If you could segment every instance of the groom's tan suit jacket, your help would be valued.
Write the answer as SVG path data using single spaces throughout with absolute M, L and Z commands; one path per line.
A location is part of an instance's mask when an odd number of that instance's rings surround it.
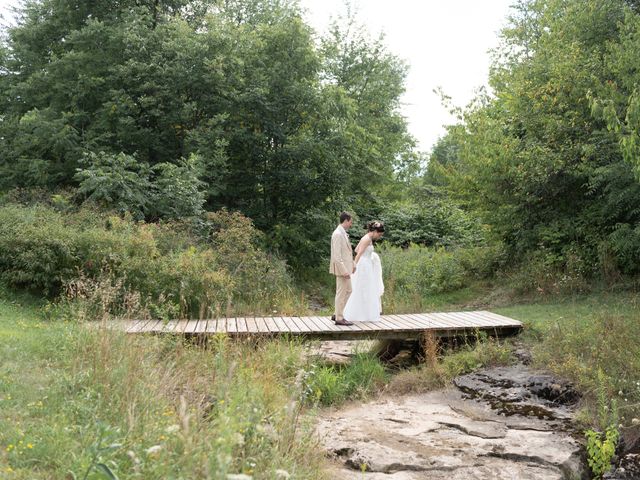
M 331 243 L 330 273 L 337 276 L 342 276 L 351 275 L 353 272 L 354 260 L 352 247 L 347 233 L 343 227 L 339 225 L 332 234 Z
M 335 316 L 337 320 L 344 320 L 343 311 L 352 291 L 351 279 L 349 277 L 353 272 L 354 263 L 352 247 L 347 232 L 340 224 L 332 234 L 331 243 L 330 273 L 336 276 Z

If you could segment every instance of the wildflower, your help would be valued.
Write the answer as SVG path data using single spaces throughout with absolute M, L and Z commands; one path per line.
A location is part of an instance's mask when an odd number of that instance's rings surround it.
M 236 432 L 233 437 L 234 443 L 241 446 L 244 445 L 245 440 L 244 436 L 240 433 Z
M 178 432 L 180 429 L 179 425 L 174 424 L 169 426 L 165 429 L 165 431 L 166 433 L 171 434 Z
M 33 448 L 33 444 L 29 443 L 28 442 L 27 447 L 28 449 L 32 449 Z
M 147 455 L 152 456 L 157 456 L 160 452 L 162 450 L 162 446 L 160 445 L 154 445 L 146 450 Z
M 135 465 L 139 465 L 140 463 L 140 461 L 132 450 L 128 450 L 130 451 L 127 451 L 127 456 L 129 456 Z

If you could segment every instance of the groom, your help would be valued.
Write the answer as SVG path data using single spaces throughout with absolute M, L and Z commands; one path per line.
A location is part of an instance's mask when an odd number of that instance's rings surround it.
M 335 315 L 331 316 L 336 325 L 354 325 L 343 317 L 343 312 L 348 299 L 352 292 L 351 279 L 351 274 L 355 273 L 356 269 L 353 258 L 353 253 L 347 230 L 351 228 L 353 222 L 351 217 L 348 213 L 344 212 L 340 216 L 340 224 L 332 234 L 331 245 L 330 273 L 336 276 Z

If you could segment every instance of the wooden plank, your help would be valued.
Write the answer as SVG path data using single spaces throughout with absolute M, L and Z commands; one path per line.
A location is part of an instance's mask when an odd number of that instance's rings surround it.
M 218 333 L 227 333 L 227 329 L 228 319 L 224 318 L 218 318 L 216 324 L 216 328 L 215 332 Z
M 256 321 L 257 320 L 253 317 L 245 317 L 247 332 L 252 335 L 253 334 L 258 334 L 259 332 Z
M 207 322 L 206 333 L 216 333 L 217 329 L 217 324 L 218 320 L 216 319 L 208 319 Z
M 472 320 L 478 322 L 478 324 L 484 327 L 488 327 L 501 325 L 503 323 L 494 319 L 480 315 L 478 315 L 474 312 L 460 312 L 460 314 L 464 313 L 464 317 Z
M 131 322 L 128 326 L 125 331 L 128 333 L 136 333 L 141 331 L 148 323 L 152 321 L 153 320 L 148 319 L 144 319 L 142 320 L 134 320 L 132 324 Z
M 312 332 L 316 332 L 317 328 L 311 319 L 312 318 L 304 316 L 306 317 L 299 317 L 300 323 L 301 321 L 304 325 L 307 333 Z
M 378 332 L 385 329 L 386 328 L 382 327 L 382 322 L 379 320 L 377 321 L 358 322 L 358 324 L 362 329 L 363 331 L 368 332 Z
M 431 319 L 428 315 L 424 314 L 411 314 L 410 317 L 411 318 L 415 319 L 422 328 L 429 329 L 433 328 L 434 324 L 433 319 Z
M 277 333 L 278 331 L 278 326 L 275 321 L 272 317 L 266 317 L 263 319 L 267 328 L 270 333 Z
M 403 315 L 398 315 L 404 322 L 412 326 L 413 328 L 418 329 L 424 329 L 425 327 L 421 322 L 415 319 L 409 314 L 401 314 Z
M 354 321 L 353 323 L 359 327 L 362 331 L 374 331 L 377 329 L 371 324 L 374 322 L 362 321 Z
M 277 328 L 276 332 L 284 334 L 285 333 L 291 333 L 291 331 L 288 326 L 287 321 L 286 323 L 282 317 L 273 317 L 273 319 L 276 324 L 276 328 Z
M 470 325 L 469 322 L 466 322 L 458 318 L 454 313 L 450 312 L 443 312 L 438 315 L 444 318 L 449 321 L 458 328 L 467 329 L 473 329 L 473 325 Z
M 291 333 L 300 333 L 304 330 L 306 330 L 305 326 L 301 331 L 300 327 L 301 327 L 296 320 L 296 317 L 279 317 L 283 319 L 282 320 L 287 326 L 287 327 Z
M 176 320 L 170 320 L 168 321 L 163 323 L 161 330 L 160 329 L 161 333 L 173 333 L 175 330 L 176 325 L 177 327 L 178 321 Z
M 248 331 L 246 321 L 244 317 L 237 317 L 236 319 L 236 323 L 237 333 L 240 334 L 244 334 L 248 333 Z
M 236 333 L 237 335 L 237 326 L 236 319 L 237 318 L 234 317 L 230 318 L 226 318 L 224 324 L 223 322 L 223 326 L 224 328 L 226 333 L 235 335 Z
M 315 316 L 314 319 L 316 323 L 320 328 L 322 332 L 335 332 L 340 331 L 340 328 L 332 321 L 330 317 L 323 317 Z
M 460 329 L 459 325 L 446 316 L 442 313 L 432 313 L 430 314 L 434 319 L 434 327 L 437 329 L 447 330 Z
M 390 331 L 394 329 L 395 328 L 393 323 L 384 316 L 382 316 L 380 322 L 383 327 L 386 331 Z
M 466 312 L 469 316 L 474 318 L 481 322 L 488 328 L 521 328 L 521 323 L 509 318 L 505 317 L 490 315 L 489 312 Z
M 199 320 L 198 320 L 190 319 L 192 320 L 188 320 L 183 333 L 187 334 L 191 334 L 195 333 Z
M 186 326 L 187 326 L 188 322 L 188 320 L 184 319 L 180 320 L 179 319 L 178 323 L 175 328 L 174 333 L 177 333 L 184 334 Z
M 311 321 L 305 316 L 300 316 L 302 317 L 297 317 L 297 321 L 302 333 L 311 333 L 316 331 L 315 327 Z
M 397 320 L 393 319 L 390 315 L 385 315 L 382 317 L 382 322 L 385 324 L 387 329 L 392 330 L 402 329 L 406 329 L 407 328 L 403 324 L 399 324 Z
M 425 318 L 428 323 L 430 329 L 437 328 L 437 325 L 441 324 L 440 323 L 440 321 L 431 313 L 425 313 L 420 315 Z
M 140 332 L 142 333 L 146 333 L 157 332 L 162 326 L 162 320 L 152 320 L 152 321 L 146 324 Z
M 436 322 L 439 322 L 442 326 L 437 328 L 444 328 L 445 330 L 449 329 L 450 330 L 455 329 L 459 330 L 464 328 L 464 324 L 460 322 L 460 321 L 449 315 L 449 312 L 439 312 L 431 314 L 435 318 Z
M 311 332 L 316 333 L 320 333 L 324 330 L 318 325 L 313 317 L 302 317 L 304 320 L 304 322 L 311 331 Z
M 261 334 L 269 333 L 269 329 L 265 318 L 259 317 L 255 318 L 254 317 L 254 321 L 256 326 L 256 331 Z
M 144 320 L 123 320 L 122 319 L 121 324 L 125 333 L 132 333 L 132 331 L 136 331 L 139 327 L 138 324 Z
M 488 326 L 487 322 L 476 318 L 472 316 L 467 314 L 467 312 L 448 312 L 447 315 L 454 318 L 459 320 L 462 325 L 468 327 L 466 328 L 473 329 L 480 328 Z
M 349 326 L 341 325 L 334 325 L 338 330 L 340 332 L 348 331 L 351 332 L 362 332 L 363 330 L 359 324 L 358 322 L 351 322 L 354 324 Z
M 522 322 L 502 315 L 487 311 L 478 311 L 474 313 L 494 319 L 510 326 L 522 326 Z
M 200 319 L 194 332 L 195 333 L 201 334 L 206 332 L 207 330 L 208 319 Z
M 479 329 L 492 332 L 498 335 L 506 335 L 516 333 L 523 325 L 518 321 L 489 311 L 459 311 L 451 312 L 420 313 L 396 315 L 383 315 L 378 322 L 354 322 L 354 326 L 337 326 L 327 317 L 314 316 L 298 317 L 249 317 L 191 320 L 173 320 L 166 322 L 158 320 L 137 320 L 116 322 L 109 326 L 131 333 L 158 332 L 180 334 L 199 333 L 218 333 L 264 335 L 300 334 L 313 336 L 318 338 L 342 340 L 364 338 L 409 338 L 428 330 L 433 331 L 438 335 L 455 335 Z
M 411 323 L 406 322 L 403 318 L 397 315 L 388 315 L 385 317 L 389 320 L 393 322 L 393 324 L 397 326 L 396 329 L 399 330 L 416 330 L 416 326 Z

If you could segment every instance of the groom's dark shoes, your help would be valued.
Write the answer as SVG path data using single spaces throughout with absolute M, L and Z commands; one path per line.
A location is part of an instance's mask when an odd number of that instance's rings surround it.
M 336 325 L 340 325 L 347 326 L 353 325 L 353 323 L 346 320 L 347 319 L 340 320 L 342 321 L 337 321 L 336 318 L 335 314 L 331 316 L 331 320 L 335 322 Z
M 344 326 L 349 326 L 353 325 L 353 323 L 348 321 L 347 320 L 343 318 L 342 320 L 337 320 L 335 321 L 335 325 Z

